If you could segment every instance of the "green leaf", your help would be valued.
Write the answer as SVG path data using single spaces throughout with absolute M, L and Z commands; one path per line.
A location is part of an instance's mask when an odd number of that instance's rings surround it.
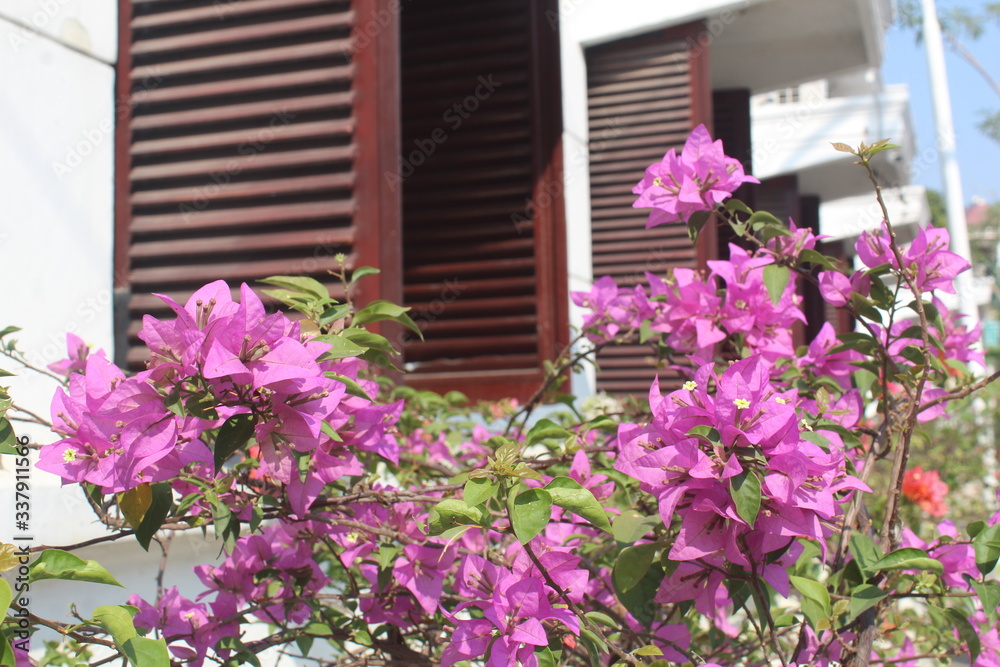
M 850 609 L 849 622 L 854 620 L 855 618 L 866 610 L 874 606 L 883 599 L 888 597 L 889 593 L 884 591 L 873 585 L 867 584 L 862 584 L 852 590 L 850 601 Z
M 776 217 L 772 214 L 765 211 L 756 211 L 748 218 L 747 223 L 756 233 L 767 227 L 780 228 L 784 227 L 783 223 Z
M 966 531 L 970 538 L 975 538 L 987 526 L 984 520 L 979 520 L 969 523 L 966 528 Z
M 251 664 L 255 667 L 262 667 L 259 658 L 237 637 L 223 637 L 216 642 L 215 647 L 216 651 L 223 650 L 229 650 L 235 653 L 226 664 L 227 665 L 234 660 L 233 664 Z M 304 645 L 303 655 L 307 654 L 312 643 L 313 637 L 300 637 L 299 640 L 305 639 L 309 642 L 299 643 L 300 651 Z
M 877 375 L 867 370 L 860 369 L 854 372 L 854 377 L 855 383 L 861 394 L 862 398 L 867 396 L 871 387 L 876 381 L 878 377 Z
M 312 339 L 332 346 L 331 349 L 319 357 L 319 361 L 328 360 L 333 360 L 352 357 L 358 357 L 367 350 L 344 336 L 331 334 L 318 336 Z
M 107 632 L 111 635 L 116 645 L 122 650 L 129 640 L 138 636 L 133 621 L 134 615 L 137 611 L 135 607 L 123 605 L 104 605 L 96 608 L 93 613 L 93 620 Z
M 730 198 L 725 203 L 726 210 L 731 212 L 734 211 L 744 213 L 750 215 L 754 212 L 745 203 L 738 199 L 734 198 Z
M 375 333 L 362 329 L 349 329 L 342 330 L 339 335 L 346 338 L 359 345 L 367 349 L 373 349 L 382 351 L 388 354 L 394 354 L 396 351 L 385 337 Z
M 895 144 L 885 143 L 880 142 L 877 144 L 872 146 L 869 150 L 869 155 L 873 156 L 883 151 L 893 149 L 900 148 L 900 146 Z
M 305 276 L 271 276 L 258 281 L 262 283 L 272 285 L 296 292 L 320 301 L 329 300 L 329 292 L 323 284 L 313 278 Z
M 655 336 L 659 334 L 652 329 L 652 324 L 650 320 L 644 320 L 640 323 L 639 338 L 640 344 L 645 344 Z
M 469 506 L 474 507 L 483 503 L 492 498 L 499 488 L 499 482 L 494 479 L 485 477 L 471 479 L 465 484 L 463 495 L 463 501 Z
M 586 430 L 599 430 L 608 433 L 617 433 L 620 424 L 607 415 L 601 415 L 589 421 L 586 425 Z
M 603 667 L 606 662 L 602 659 L 602 655 L 607 653 L 608 649 L 606 643 L 595 633 L 586 627 L 582 627 L 580 633 L 580 639 L 582 644 L 587 648 L 592 667 Z
M 561 663 L 556 657 L 552 650 L 548 647 L 543 647 L 536 651 L 535 654 L 537 661 L 539 667 L 558 667 Z
M 769 264 L 764 267 L 763 272 L 763 279 L 769 295 L 773 304 L 777 304 L 781 299 L 790 280 L 791 275 L 788 267 L 776 264 Z
M 150 483 L 143 483 L 125 492 L 116 494 L 117 503 L 130 527 L 134 528 L 140 524 L 144 515 L 149 508 L 152 502 L 152 492 Z
M 128 640 L 122 648 L 130 663 L 136 667 L 170 667 L 171 663 L 169 653 L 164 638 L 155 639 L 137 636 Z
M 340 335 L 349 339 L 353 342 L 368 349 L 358 357 L 383 368 L 398 370 L 389 357 L 398 353 L 385 337 L 361 328 L 350 328 L 342 331 Z
M 544 530 L 550 520 L 553 501 L 552 495 L 546 489 L 527 489 L 516 496 L 508 505 L 513 530 L 518 539 L 522 544 L 526 544 L 534 537 Z
M 730 492 L 739 515 L 743 519 L 753 528 L 761 506 L 761 482 L 756 473 L 745 468 L 740 474 L 730 478 Z
M 943 610 L 958 632 L 960 639 L 965 642 L 970 655 L 970 662 L 975 663 L 981 650 L 980 640 L 978 634 L 964 613 L 954 608 L 948 608 Z
M 642 578 L 639 583 L 627 591 L 616 590 L 616 594 L 619 600 L 638 622 L 648 628 L 652 623 L 659 607 L 654 600 L 664 576 L 664 570 L 660 562 L 654 562 Z
M 615 589 L 622 592 L 627 592 L 640 582 L 649 570 L 657 547 L 656 543 L 646 543 L 623 549 L 619 554 L 614 566 L 613 577 Z
M 255 417 L 251 414 L 238 414 L 228 418 L 219 429 L 214 448 L 214 461 L 216 471 L 220 470 L 225 462 L 237 451 L 245 446 L 254 433 Z
M 996 524 L 982 530 L 975 536 L 973 543 L 975 558 L 977 567 L 984 576 L 992 572 L 1000 558 L 1000 524 Z
M 351 304 L 337 304 L 331 306 L 322 312 L 319 317 L 318 323 L 325 326 L 342 319 L 352 312 L 352 308 Z
M 10 422 L 6 417 L 0 416 L 0 454 L 4 454 L 17 455 L 18 453 L 16 448 L 17 444 L 17 438 L 13 428 Z
M 866 581 L 878 570 L 873 566 L 883 558 L 883 552 L 879 547 L 871 538 L 864 534 L 855 532 L 852 535 L 849 541 L 849 548 L 859 568 L 863 580 Z
M 422 338 L 422 333 L 420 329 L 407 314 L 410 308 L 400 306 L 384 300 L 377 300 L 370 303 L 352 317 L 352 328 L 380 321 L 391 320 L 402 324 Z
M 347 376 L 331 371 L 328 371 L 323 374 L 328 378 L 336 380 L 344 384 L 346 388 L 346 392 L 350 395 L 371 400 L 372 397 L 370 397 L 357 381 Z
M 351 283 L 370 275 L 375 275 L 380 273 L 380 270 L 376 268 L 368 266 L 362 266 L 353 270 L 351 274 Z
M 874 322 L 881 324 L 883 323 L 882 315 L 880 311 L 875 308 L 873 301 L 856 292 L 852 292 L 850 296 L 851 303 L 854 309 L 858 314 L 863 316 Z
M 634 510 L 625 510 L 615 519 L 612 532 L 617 542 L 632 544 L 647 534 L 661 522 L 659 515 L 645 516 Z
M 719 444 L 721 440 L 721 436 L 718 430 L 708 425 L 696 425 L 689 430 L 688 435 L 699 439 L 711 445 Z
M 545 440 L 557 440 L 561 442 L 567 438 L 576 435 L 549 419 L 541 419 L 530 429 L 526 437 L 525 443 L 524 447 L 529 447 L 532 445 Z
M 492 524 L 492 516 L 480 505 L 470 507 L 465 501 L 454 499 L 446 499 L 431 508 L 428 514 L 428 535 L 438 535 L 452 528 L 464 526 L 488 526 Z
M 147 551 L 152 538 L 161 527 L 168 516 L 173 504 L 173 494 L 169 482 L 161 482 L 153 485 L 151 489 L 152 495 L 151 502 L 139 525 L 135 530 L 135 536 L 140 545 Z
M 343 440 L 339 433 L 338 433 L 330 423 L 324 420 L 321 424 L 321 433 L 325 435 L 333 441 L 336 442 L 342 442 Z
M 99 583 L 118 586 L 122 586 L 106 569 L 93 560 L 86 561 L 68 552 L 57 549 L 45 549 L 29 567 L 29 574 L 28 581 L 33 582 L 46 579 L 56 579 Z
M 0 619 L 2 619 L 6 614 L 11 602 L 13 599 L 13 592 L 9 584 L 4 579 L 0 579 Z
M 0 632 L 0 667 L 17 667 L 16 655 L 6 634 Z
M 697 243 L 698 238 L 702 229 L 711 217 L 711 212 L 700 210 L 693 212 L 687 222 L 687 229 L 689 237 L 692 243 Z
M 981 603 L 984 610 L 991 620 L 996 618 L 998 614 L 998 607 L 1000 607 L 1000 584 L 993 582 L 979 582 L 967 574 L 963 576 L 975 591 Z
M 794 615 L 789 613 L 788 613 L 775 617 L 774 622 L 776 628 L 789 627 L 798 624 L 798 621 Z
M 224 548 L 227 552 L 231 554 L 239 535 L 240 530 L 238 517 L 234 516 L 229 505 L 218 498 L 217 494 L 213 491 L 205 494 L 205 499 L 209 501 L 213 517 L 213 521 L 216 537 L 222 539 Z
M 939 574 L 943 573 L 943 565 L 937 560 L 929 557 L 924 550 L 908 547 L 891 552 L 874 563 L 871 567 L 876 571 L 903 570 L 910 569 L 931 571 Z
M 569 477 L 560 476 L 553 479 L 545 488 L 551 495 L 552 503 L 579 516 L 598 528 L 611 534 L 611 523 L 603 507 L 590 490 L 585 488 Z
M 789 576 L 790 582 L 804 597 L 802 605 L 803 612 L 813 627 L 818 630 L 830 628 L 829 619 L 831 612 L 831 603 L 829 593 L 825 586 L 814 580 L 796 576 Z
M 585 617 L 596 624 L 603 625 L 610 628 L 617 629 L 619 628 L 619 623 L 605 613 L 597 611 L 590 611 L 585 613 Z
M 824 255 L 815 250 L 809 249 L 803 249 L 799 255 L 799 261 L 815 264 L 829 270 L 836 270 L 835 258 Z

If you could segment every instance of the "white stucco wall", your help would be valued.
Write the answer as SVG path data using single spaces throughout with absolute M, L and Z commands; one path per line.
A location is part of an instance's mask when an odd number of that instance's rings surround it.
M 15 335 L 31 363 L 42 367 L 65 356 L 65 333 L 70 330 L 95 345 L 110 349 L 112 336 L 113 135 L 115 118 L 114 61 L 117 42 L 117 17 L 115 0 L 0 0 L 0 153 L 4 158 L 0 164 L 0 262 L 6 279 L 0 302 L 0 329 L 11 324 L 24 329 Z M 15 498 L 14 457 L 0 458 L 0 542 L 12 542 L 15 535 L 34 538 L 19 545 L 66 545 L 102 534 L 79 491 L 64 491 L 55 477 L 32 468 L 28 476 L 28 530 L 19 530 L 15 524 Z M 55 595 L 60 583 L 40 581 L 30 592 L 31 612 L 63 621 L 71 600 L 87 615 L 98 604 L 125 602 L 123 590 L 85 583 Z M 20 374 L 4 380 L 16 402 L 47 417 L 56 381 L 23 373 L 16 363 L 0 358 L 0 367 Z M 124 579 L 148 575 L 148 562 L 138 558 L 134 549 L 104 548 L 96 550 L 109 566 L 129 564 Z M 14 423 L 18 433 L 29 435 L 34 442 L 51 442 L 55 438 L 46 429 Z
M 4 214 L 0 217 L 0 261 L 10 280 L 0 299 L 0 326 L 15 325 L 24 329 L 16 335 L 32 362 L 42 366 L 65 356 L 65 331 L 73 331 L 96 346 L 111 347 L 111 265 L 113 217 L 114 69 L 105 60 L 114 57 L 116 20 L 114 0 L 53 3 L 0 1 L 0 45 L 0 150 L 4 156 L 0 191 Z M 52 383 L 18 376 L 9 380 L 17 401 L 47 414 Z M 88 42 L 93 50 L 85 53 L 22 26 L 31 26 L 33 21 L 47 33 L 71 32 L 76 45 Z M 0 368 L 16 371 L 16 364 L 0 361 Z

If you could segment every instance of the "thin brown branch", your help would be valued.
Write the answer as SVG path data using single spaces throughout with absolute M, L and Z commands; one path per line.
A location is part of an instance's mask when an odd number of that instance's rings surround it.
M 568 597 L 568 593 L 554 581 L 547 568 L 544 567 L 531 547 L 530 543 L 525 543 L 523 547 L 534 565 L 542 575 L 548 585 L 559 595 L 569 608 L 580 620 L 582 624 L 599 637 L 616 657 L 632 665 L 641 664 L 635 657 L 623 651 L 615 644 L 609 641 L 599 626 L 589 619 L 579 607 Z
M 990 375 L 978 381 L 959 390 L 940 396 L 920 405 L 920 412 L 935 406 L 948 402 L 966 397 L 992 383 L 1000 378 L 1000 369 Z

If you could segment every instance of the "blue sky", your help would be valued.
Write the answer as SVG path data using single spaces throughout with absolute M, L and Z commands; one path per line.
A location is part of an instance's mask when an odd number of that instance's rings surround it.
M 977 72 L 965 61 L 946 46 L 946 66 L 951 96 L 957 148 L 963 186 L 963 196 L 967 203 L 976 195 L 990 201 L 1000 201 L 1000 145 L 979 132 L 976 127 L 983 109 L 1000 109 L 1000 98 Z M 883 77 L 886 84 L 904 83 L 909 85 L 912 117 L 914 121 L 918 152 L 933 147 L 935 133 L 932 103 L 925 51 L 911 30 L 895 26 L 886 33 L 886 53 L 883 65 Z M 992 23 L 977 41 L 965 41 L 968 48 L 995 79 L 1000 79 L 1000 29 Z M 914 176 L 914 183 L 938 190 L 943 189 L 940 163 L 936 161 Z M 970 0 L 960 1 L 938 0 L 938 9 L 942 14 L 949 6 L 959 6 L 974 10 L 985 4 L 986 0 Z

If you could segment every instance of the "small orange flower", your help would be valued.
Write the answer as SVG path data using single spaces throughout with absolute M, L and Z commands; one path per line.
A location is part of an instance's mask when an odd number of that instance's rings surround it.
M 945 515 L 948 509 L 943 500 L 949 489 L 948 485 L 941 481 L 938 472 L 933 470 L 925 472 L 920 466 L 915 466 L 904 474 L 902 490 L 904 496 L 916 503 L 919 507 L 934 517 L 940 517 Z

